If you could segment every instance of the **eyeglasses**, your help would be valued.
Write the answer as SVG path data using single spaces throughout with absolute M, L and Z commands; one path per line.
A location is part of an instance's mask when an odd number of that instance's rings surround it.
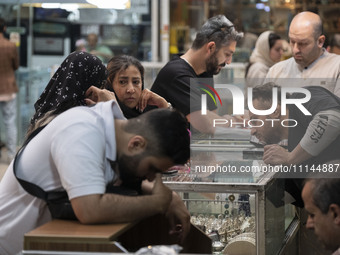
M 214 30 L 211 34 L 209 34 L 208 38 L 209 38 L 214 34 L 218 32 L 222 32 L 229 31 L 232 27 L 233 29 L 234 25 L 229 25 L 231 26 L 223 26 L 219 28 Z

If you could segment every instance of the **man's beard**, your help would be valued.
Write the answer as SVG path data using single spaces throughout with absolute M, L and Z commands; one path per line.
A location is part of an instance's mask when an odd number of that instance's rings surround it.
M 140 188 L 141 182 L 147 177 L 141 177 L 137 176 L 137 170 L 142 158 L 146 157 L 145 153 L 141 153 L 141 154 L 133 156 L 128 156 L 124 154 L 119 156 L 112 166 L 113 170 L 117 173 L 119 174 L 119 178 L 122 183 L 121 187 L 122 186 L 135 189 L 136 187 Z
M 219 70 L 218 71 L 218 67 L 222 67 L 221 68 L 225 66 L 225 63 L 219 64 L 218 61 L 217 57 L 215 52 L 210 58 L 206 60 L 206 72 L 211 75 L 215 75 L 219 73 L 221 69 Z

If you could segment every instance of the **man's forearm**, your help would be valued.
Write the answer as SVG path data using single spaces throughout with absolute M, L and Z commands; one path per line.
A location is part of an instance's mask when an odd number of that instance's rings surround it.
M 160 213 L 165 213 L 170 205 L 172 198 L 172 191 L 162 183 L 161 174 L 157 173 L 155 177 L 155 181 L 150 195 L 138 196 L 126 196 L 115 194 L 105 193 L 107 194 L 98 194 L 82 196 L 72 199 L 71 200 L 73 209 L 79 221 L 85 224 L 104 223 L 109 223 L 126 222 L 138 220 Z
M 294 149 L 292 152 L 290 152 L 288 157 L 287 164 L 291 164 L 296 165 L 294 164 L 299 164 L 311 158 L 312 156 L 302 148 L 300 144 L 298 144 Z
M 165 213 L 168 207 L 168 203 L 162 203 L 162 196 L 152 195 L 139 196 L 133 197 L 114 194 L 105 194 L 101 195 L 96 195 L 86 196 L 86 202 L 84 197 L 75 198 L 71 200 L 72 206 L 79 221 L 85 224 L 106 223 L 128 222 L 142 219 L 160 213 Z

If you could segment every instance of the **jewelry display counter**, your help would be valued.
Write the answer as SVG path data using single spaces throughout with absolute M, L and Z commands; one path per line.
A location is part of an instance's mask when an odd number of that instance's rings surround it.
M 169 234 L 169 224 L 167 219 L 162 215 L 157 215 L 137 222 L 109 224 L 84 225 L 77 221 L 63 220 L 53 220 L 25 234 L 24 239 L 24 249 L 23 254 L 49 254 L 48 252 L 54 251 L 65 252 L 64 254 L 72 254 L 72 252 L 79 252 L 79 254 L 88 254 L 84 252 L 91 252 L 96 253 L 103 252 L 118 253 L 116 252 L 133 253 L 143 247 L 147 247 L 154 245 L 172 245 L 178 243 L 178 238 Z M 211 254 L 211 240 L 195 226 L 191 226 L 190 231 L 184 243 L 181 245 L 183 253 L 207 254 Z
M 262 161 L 263 148 L 257 148 L 246 139 L 198 139 L 192 141 L 190 165 L 179 169 L 176 175 L 164 177 L 166 185 L 181 195 L 191 215 L 191 222 L 207 234 L 213 241 L 213 254 L 246 255 L 265 255 L 279 254 L 296 234 L 298 224 L 292 209 L 284 203 L 284 179 L 275 178 L 275 174 L 265 170 L 265 165 Z

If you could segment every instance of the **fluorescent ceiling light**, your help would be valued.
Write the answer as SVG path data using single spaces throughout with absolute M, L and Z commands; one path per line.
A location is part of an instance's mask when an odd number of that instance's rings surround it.
M 56 9 L 60 8 L 60 4 L 58 3 L 42 3 L 41 7 L 43 8 L 50 9 Z
M 98 8 L 113 9 L 129 9 L 130 7 L 130 0 L 118 0 L 120 1 L 114 0 L 85 0 L 89 3 L 98 7 Z
M 78 10 L 79 5 L 77 4 L 60 4 L 60 8 L 63 9 L 70 11 L 77 10 Z
M 49 9 L 64 9 L 70 11 L 77 10 L 79 6 L 77 5 L 79 4 L 67 4 L 51 3 L 42 3 L 41 6 L 42 8 Z

